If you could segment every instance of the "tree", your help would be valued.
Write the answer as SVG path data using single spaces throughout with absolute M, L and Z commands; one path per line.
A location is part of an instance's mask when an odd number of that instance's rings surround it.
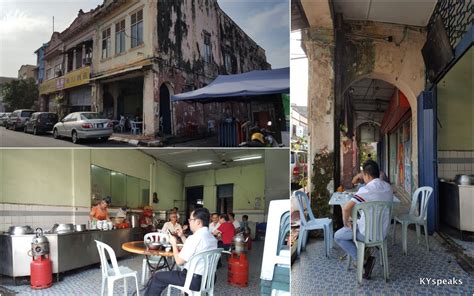
M 10 82 L 3 85 L 3 94 L 4 96 L 3 101 L 5 105 L 5 109 L 10 112 L 17 109 L 36 109 L 36 105 L 39 93 L 34 79 L 28 78 L 29 79 L 15 80 Z

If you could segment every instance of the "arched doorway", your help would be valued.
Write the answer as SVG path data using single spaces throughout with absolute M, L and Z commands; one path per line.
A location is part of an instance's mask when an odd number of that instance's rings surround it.
M 414 165 L 412 161 L 413 155 L 417 151 L 413 148 L 417 138 L 413 133 L 412 108 L 406 95 L 396 86 L 383 80 L 375 79 L 367 77 L 353 82 L 344 93 L 344 116 L 341 141 L 341 154 L 342 182 L 344 186 L 351 186 L 351 178 L 358 170 L 360 165 L 369 157 L 378 162 L 381 169 L 389 179 L 392 184 L 405 193 L 407 198 L 411 198 L 412 189 L 417 186 L 414 174 Z
M 160 88 L 160 109 L 159 113 L 160 119 L 160 129 L 165 135 L 169 135 L 172 133 L 171 126 L 171 111 L 170 96 L 170 92 L 167 85 L 163 83 Z

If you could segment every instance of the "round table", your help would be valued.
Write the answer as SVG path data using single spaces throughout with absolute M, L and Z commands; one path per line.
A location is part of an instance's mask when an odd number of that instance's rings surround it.
M 165 269 L 172 270 L 174 267 L 175 263 L 169 265 L 167 258 L 169 257 L 173 257 L 173 251 L 155 250 L 151 250 L 147 248 L 143 241 L 133 241 L 131 242 L 127 242 L 122 244 L 122 249 L 128 252 L 146 256 L 147 264 L 153 274 L 157 270 Z M 150 263 L 149 258 L 151 256 L 161 256 L 156 266 Z

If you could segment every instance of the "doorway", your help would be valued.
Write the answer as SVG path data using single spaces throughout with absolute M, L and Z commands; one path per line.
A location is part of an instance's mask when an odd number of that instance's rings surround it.
M 217 188 L 217 193 L 216 212 L 221 214 L 233 212 L 233 184 L 226 184 L 222 185 L 218 185 Z
M 186 200 L 186 219 L 190 218 L 190 216 L 191 212 L 195 210 L 194 209 L 203 207 L 203 186 L 196 186 L 192 187 L 186 187 L 186 194 L 185 192 Z
M 170 135 L 171 133 L 171 119 L 170 98 L 170 93 L 168 87 L 163 83 L 160 88 L 160 118 L 161 124 L 160 128 L 165 135 Z

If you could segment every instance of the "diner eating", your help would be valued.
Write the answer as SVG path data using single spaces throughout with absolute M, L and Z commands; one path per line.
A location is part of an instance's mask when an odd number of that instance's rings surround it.
M 187 154 L 186 150 L 151 149 L 131 150 L 64 149 L 50 150 L 24 149 L 20 150 L 2 149 L 0 153 L 2 162 L 0 185 L 2 190 L 0 229 L 0 290 L 4 287 L 19 294 L 31 294 L 32 287 L 44 289 L 43 295 L 61 295 L 65 291 L 81 295 L 109 294 L 152 295 L 162 289 L 181 289 L 188 294 L 193 289 L 221 294 L 232 294 L 244 291 L 251 295 L 258 293 L 258 277 L 247 279 L 250 274 L 258 274 L 264 265 L 262 258 L 265 243 L 261 240 L 252 242 L 254 247 L 250 250 L 250 241 L 255 240 L 256 226 L 266 221 L 268 210 L 254 200 L 264 198 L 268 200 L 281 199 L 282 185 L 267 181 L 265 175 L 280 165 L 272 159 L 284 159 L 285 151 L 275 151 L 236 149 L 195 151 L 184 159 L 174 157 L 176 153 Z M 252 234 L 234 238 L 235 228 L 227 214 L 212 215 L 216 233 L 229 254 L 221 258 L 225 269 L 220 269 L 215 281 L 210 282 L 210 276 L 214 277 L 222 249 L 218 247 L 218 239 L 209 230 L 211 217 L 209 209 L 215 212 L 229 212 L 239 216 L 250 212 L 248 225 Z M 29 269 L 32 262 L 36 264 L 50 264 L 51 268 L 39 268 L 41 275 L 54 280 L 38 283 L 36 274 Z M 247 260 L 251 263 L 241 270 L 243 277 L 229 276 L 227 269 L 237 266 L 236 260 Z M 203 273 L 194 261 L 204 257 L 216 262 L 215 270 L 209 266 Z M 19 178 L 15 171 L 16 164 L 24 162 L 30 168 L 27 175 Z M 200 284 L 191 280 L 192 286 L 183 285 L 182 278 L 204 275 Z M 223 167 L 220 161 L 223 157 L 250 159 L 236 162 Z M 205 167 L 188 167 L 188 163 L 199 163 L 210 158 L 212 165 Z M 44 173 L 44 162 L 56 168 Z M 223 181 L 225 185 L 225 196 L 219 196 L 222 191 Z M 32 240 L 38 241 L 32 251 Z M 248 210 L 248 202 L 256 206 Z M 181 221 L 175 208 L 180 209 Z M 269 188 L 281 188 L 275 192 Z M 28 256 L 34 250 L 35 257 Z M 154 193 L 161 198 L 154 199 Z M 273 161 L 265 161 L 269 156 Z M 202 254 L 198 251 L 211 252 Z

